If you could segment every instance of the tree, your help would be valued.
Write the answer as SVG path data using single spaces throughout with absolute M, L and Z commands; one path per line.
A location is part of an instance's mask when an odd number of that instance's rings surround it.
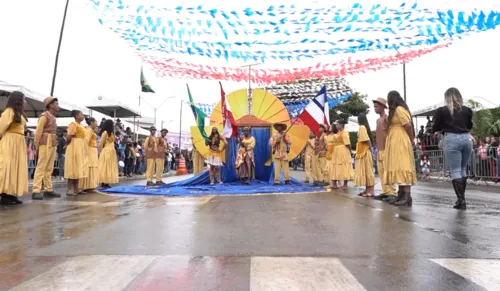
M 352 96 L 346 100 L 338 104 L 334 107 L 330 109 L 329 113 L 330 117 L 330 121 L 342 120 L 346 120 L 350 117 L 360 115 L 358 114 L 363 113 L 368 114 L 370 106 L 365 102 L 367 96 L 362 94 L 358 92 L 353 92 Z
M 484 109 L 484 106 L 479 102 L 472 100 L 468 100 L 467 105 L 474 111 L 473 120 L 474 125 L 473 132 L 474 135 L 480 138 L 488 136 L 500 136 L 500 108 Z

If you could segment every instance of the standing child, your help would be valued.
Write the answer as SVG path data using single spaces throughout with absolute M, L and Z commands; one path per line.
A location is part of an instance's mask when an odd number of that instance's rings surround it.
M 420 167 L 421 165 L 421 171 L 424 176 L 423 177 L 425 180 L 429 180 L 430 168 L 430 161 L 426 153 L 421 156 Z

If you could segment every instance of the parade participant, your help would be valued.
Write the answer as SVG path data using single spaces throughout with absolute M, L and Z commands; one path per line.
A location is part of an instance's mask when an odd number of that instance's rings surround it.
M 325 188 L 328 189 L 333 189 L 335 185 L 335 182 L 332 175 L 333 171 L 333 158 L 335 147 L 339 144 L 337 141 L 338 130 L 336 124 L 332 124 L 330 128 L 330 132 L 331 134 L 329 135 L 331 140 L 328 140 L 327 157 L 327 163 L 328 177 L 329 185 Z
M 32 199 L 35 200 L 43 200 L 44 196 L 50 198 L 57 198 L 62 196 L 54 192 L 51 179 L 54 166 L 54 161 L 57 144 L 57 138 L 56 133 L 57 127 L 55 114 L 59 111 L 58 99 L 53 97 L 48 97 L 44 99 L 44 106 L 46 111 L 41 114 L 35 132 L 35 143 L 38 158 L 33 180 Z M 44 195 L 41 195 L 42 185 L 44 190 Z
M 14 91 L 9 95 L 5 109 L 1 115 L 0 120 L 0 161 L 2 161 L 2 165 L 0 168 L 0 188 L 1 198 L 0 203 L 3 205 L 9 205 L 22 204 L 23 202 L 18 198 L 28 193 L 28 176 L 27 149 L 24 135 L 27 119 L 24 112 L 25 98 L 24 94 L 18 91 Z
M 314 160 L 313 162 L 316 174 L 316 180 L 314 181 L 314 185 L 319 186 L 324 186 L 328 184 L 325 180 L 325 172 L 327 171 L 326 166 L 326 152 L 327 152 L 325 139 L 327 130 L 327 125 L 321 124 L 319 129 L 320 135 L 316 140 L 314 152 Z
M 254 154 L 253 150 L 256 144 L 255 138 L 250 135 L 250 127 L 243 127 L 243 136 L 238 137 L 238 147 L 235 165 L 238 178 L 240 179 L 241 183 L 250 184 L 252 179 L 255 175 L 255 167 Z
M 337 125 L 338 132 L 335 138 L 335 145 L 332 158 L 332 173 L 331 178 L 334 182 L 333 183 L 333 189 L 342 189 L 347 187 L 348 181 L 353 179 L 354 173 L 353 173 L 351 153 L 351 145 L 349 136 L 348 132 L 344 130 L 346 122 L 348 121 L 340 120 Z M 344 181 L 343 186 L 338 185 L 339 181 Z
M 373 167 L 373 156 L 371 151 L 373 140 L 369 124 L 365 113 L 358 114 L 358 123 L 360 126 L 358 132 L 358 138 L 356 148 L 355 171 L 355 178 L 354 183 L 356 187 L 366 186 L 365 190 L 359 194 L 359 196 L 366 197 L 374 197 L 374 191 L 375 179 Z
M 99 145 L 99 158 L 98 162 L 99 176 L 99 182 L 103 188 L 109 188 L 111 184 L 117 184 L 119 181 L 119 177 L 117 155 L 115 148 L 115 144 L 114 125 L 112 120 L 108 118 L 104 123 L 101 128 L 100 138 Z
M 461 94 L 457 88 L 449 88 L 445 93 L 444 97 L 446 105 L 437 109 L 433 121 L 432 132 L 441 132 L 445 135 L 444 140 L 444 152 L 446 160 L 449 165 L 452 182 L 455 193 L 457 197 L 457 201 L 453 207 L 456 209 L 466 209 L 465 195 L 467 180 L 467 167 L 473 148 L 469 132 L 473 126 L 472 118 L 474 113 L 470 108 L 463 105 L 463 99 Z
M 96 131 L 98 127 L 97 121 L 92 117 L 88 117 L 90 118 L 86 118 L 87 127 L 86 128 L 85 137 L 88 149 L 87 154 L 87 173 L 87 177 L 79 179 L 79 188 L 82 192 L 91 193 L 95 192 L 99 185 L 98 159 L 97 144 L 97 138 Z
M 73 110 L 70 115 L 76 120 L 70 123 L 67 130 L 68 134 L 67 139 L 67 145 L 65 157 L 65 168 L 64 177 L 68 179 L 66 196 L 76 196 L 79 192 L 79 179 L 86 178 L 88 175 L 88 142 L 86 138 L 86 129 L 81 124 L 85 117 L 81 111 L 77 110 Z
M 316 138 L 313 131 L 310 131 L 309 138 L 306 144 L 306 146 L 304 156 L 304 162 L 305 178 L 304 183 L 309 183 L 311 175 L 313 181 L 316 181 L 316 176 L 312 174 L 315 173 L 313 166 L 312 160 L 313 160 Z
M 390 91 L 387 98 L 389 108 L 388 125 L 389 125 L 384 158 L 385 163 L 384 180 L 384 184 L 398 184 L 399 189 L 397 198 L 391 203 L 397 206 L 412 206 L 411 187 L 417 182 L 414 158 L 413 147 L 415 143 L 414 138 L 414 131 L 409 108 L 406 103 L 397 91 Z
M 285 184 L 290 184 L 289 164 L 288 155 L 291 145 L 291 139 L 289 135 L 284 131 L 287 129 L 287 125 L 282 123 L 277 123 L 273 125 L 277 131 L 271 138 L 270 142 L 271 144 L 274 163 L 274 185 L 280 185 L 280 177 L 281 169 L 283 169 Z
M 146 176 L 147 186 L 152 186 L 154 185 L 153 180 L 153 176 L 155 168 L 155 159 L 157 156 L 157 145 L 156 130 L 157 130 L 154 126 L 150 126 L 150 134 L 146 139 L 144 143 L 145 154 L 146 162 Z
M 161 185 L 165 183 L 162 180 L 164 169 L 165 160 L 165 156 L 168 150 L 168 145 L 166 141 L 166 135 L 168 134 L 168 130 L 163 128 L 160 132 L 161 136 L 157 138 L 156 145 L 156 155 L 155 159 L 156 175 L 156 185 Z
M 213 126 L 209 139 L 211 141 L 205 141 L 205 143 L 209 148 L 209 152 L 207 156 L 206 162 L 209 166 L 209 170 L 210 184 L 212 185 L 216 182 L 222 184 L 221 173 L 221 166 L 223 165 L 222 160 L 222 154 L 227 146 L 227 142 L 224 137 L 220 135 L 217 128 Z
M 203 156 L 194 145 L 193 139 L 191 136 L 193 151 L 192 149 L 193 165 L 193 174 L 196 175 L 204 171 L 204 158 Z
M 388 117 L 385 111 L 387 108 L 387 101 L 383 98 L 380 97 L 375 100 L 373 100 L 374 110 L 379 116 L 376 122 L 376 136 L 377 158 L 377 166 L 378 172 L 382 186 L 382 193 L 374 198 L 388 202 L 393 202 L 396 198 L 396 191 L 394 186 L 386 184 L 383 179 L 386 168 L 385 150 L 386 144 L 386 140 L 388 128 Z

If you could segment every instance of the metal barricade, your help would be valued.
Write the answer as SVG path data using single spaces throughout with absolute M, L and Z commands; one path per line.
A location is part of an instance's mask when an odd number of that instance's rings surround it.
M 25 138 L 27 147 L 28 169 L 28 175 L 29 179 L 33 179 L 35 169 L 37 165 L 37 152 L 34 143 L 34 137 L 30 136 L 26 136 Z M 59 158 L 56 150 L 54 162 L 54 171 L 52 175 L 54 177 L 60 176 L 59 169 Z M 56 149 L 57 149 L 57 145 L 55 145 Z M 59 138 L 58 141 L 59 143 Z

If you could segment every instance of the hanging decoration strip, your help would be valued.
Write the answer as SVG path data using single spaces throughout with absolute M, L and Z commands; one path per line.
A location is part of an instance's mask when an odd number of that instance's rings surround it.
M 254 77 L 254 82 L 265 83 L 292 81 L 298 78 L 314 78 L 339 76 L 371 70 L 376 70 L 409 61 L 419 56 L 446 46 L 453 41 L 467 35 L 497 27 L 500 23 L 500 16 L 496 10 L 500 5 L 487 5 L 488 0 L 478 0 L 477 5 L 461 0 L 452 1 L 436 0 L 386 0 L 378 4 L 371 0 L 336 0 L 334 5 L 329 1 L 267 0 L 253 0 L 251 9 L 245 1 L 157 0 L 88 0 L 101 24 L 117 34 L 136 50 L 144 61 L 150 63 L 159 76 L 187 78 L 243 81 L 246 77 L 246 71 L 240 66 L 257 62 L 261 64 Z M 355 62 L 347 59 L 353 55 L 357 56 Z
M 416 58 L 442 48 L 449 46 L 451 44 L 444 44 L 428 48 L 384 57 L 361 59 L 356 59 L 353 57 L 348 57 L 343 61 L 336 63 L 319 63 L 309 67 L 304 68 L 282 69 L 260 69 L 258 65 L 252 69 L 251 81 L 256 83 L 265 84 L 284 82 L 293 82 L 299 79 L 312 79 L 334 77 L 338 77 L 371 71 L 375 71 L 396 65 L 409 62 Z M 211 66 L 178 61 L 170 58 L 161 58 L 140 54 L 144 62 L 150 64 L 158 76 L 167 77 L 201 79 L 228 80 L 239 82 L 248 81 L 248 70 L 244 68 L 218 67 Z

